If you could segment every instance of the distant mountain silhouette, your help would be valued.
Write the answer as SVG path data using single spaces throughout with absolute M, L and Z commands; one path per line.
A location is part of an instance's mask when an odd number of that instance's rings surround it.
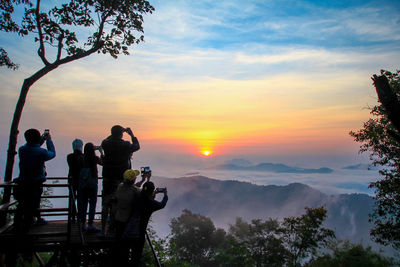
M 227 164 L 233 164 L 237 166 L 243 166 L 247 167 L 252 165 L 253 164 L 249 161 L 245 159 L 231 159 L 233 160 L 229 160 L 224 163 Z
M 284 186 L 269 185 L 263 186 L 252 184 L 247 182 L 214 180 L 203 176 L 194 176 L 179 178 L 166 178 L 156 177 L 152 178 L 157 187 L 168 187 L 169 201 L 165 210 L 153 214 L 153 221 L 158 232 L 169 233 L 169 223 L 171 218 L 179 216 L 184 209 L 210 217 L 218 227 L 228 228 L 229 224 L 234 224 L 236 216 L 249 220 L 258 218 L 262 219 L 275 218 L 281 219 L 290 216 L 299 216 L 305 212 L 304 208 L 323 206 L 328 210 L 328 217 L 324 225 L 336 231 L 338 239 L 347 239 L 353 242 L 361 242 L 377 247 L 370 241 L 369 232 L 371 226 L 368 220 L 368 215 L 372 210 L 374 202 L 372 198 L 365 194 L 351 194 L 327 195 L 304 184 L 294 183 Z
M 357 165 L 352 165 L 343 167 L 342 169 L 351 170 L 378 170 L 378 168 L 377 167 L 370 164 L 355 164 Z
M 296 167 L 288 166 L 284 164 L 265 163 L 261 163 L 256 165 L 245 166 L 231 163 L 224 164 L 218 165 L 211 169 L 221 170 L 242 171 L 254 171 L 284 173 L 330 173 L 334 170 L 325 167 L 317 169 L 312 169 Z

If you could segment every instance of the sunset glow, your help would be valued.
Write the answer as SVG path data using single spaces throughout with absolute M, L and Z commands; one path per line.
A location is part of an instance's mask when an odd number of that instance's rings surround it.
M 150 1 L 157 11 L 144 19 L 145 42 L 130 48 L 130 56 L 119 55 L 117 61 L 108 55 L 97 54 L 63 65 L 36 82 L 29 92 L 21 119 L 18 147 L 24 143 L 23 132 L 28 128 L 50 129 L 57 148 L 57 159 L 61 170 L 66 167 L 65 155 L 71 152 L 71 141 L 76 138 L 98 144 L 110 134 L 110 128 L 116 124 L 131 128 L 140 142 L 141 148 L 132 158 L 145 162 L 170 161 L 181 166 L 180 157 L 197 163 L 200 157 L 209 159 L 200 162 L 210 162 L 219 158 L 254 157 L 260 162 L 266 158 L 271 160 L 279 155 L 284 159 L 297 154 L 301 159 L 326 157 L 329 162 L 332 154 L 356 157 L 359 145 L 348 135 L 349 131 L 360 129 L 370 116 L 368 107 L 376 105 L 376 95 L 370 77 L 381 69 L 394 70 L 399 69 L 400 55 L 398 41 L 400 35 L 399 6 L 388 2 L 377 5 L 369 1 L 300 1 L 247 1 L 245 10 L 241 1 L 197 1 L 173 1 Z M 22 81 L 44 66 L 37 54 L 36 44 L 32 35 L 21 38 L 3 33 L 0 38 L 9 56 L 21 67 L 16 71 L 5 68 L 0 69 L 1 88 L 0 93 L 0 149 L 7 150 L 9 128 Z M 4 172 L 5 152 L 0 157 L 0 173 Z

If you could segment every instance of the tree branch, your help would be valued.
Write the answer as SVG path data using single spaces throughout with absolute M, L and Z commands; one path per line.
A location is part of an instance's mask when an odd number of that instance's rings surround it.
M 88 56 L 93 53 L 98 51 L 103 45 L 103 43 L 98 44 L 100 45 L 94 45 L 92 48 L 81 53 L 70 56 L 68 56 L 59 60 L 58 60 L 54 63 L 53 64 L 57 65 L 57 68 L 60 65 L 65 64 L 72 61 Z
M 99 26 L 95 43 L 93 44 L 92 48 L 89 49 L 81 53 L 69 56 L 66 57 L 61 59 L 57 59 L 52 65 L 56 67 L 63 64 L 88 56 L 93 53 L 97 52 L 99 49 L 103 47 L 104 43 L 104 42 L 101 41 L 101 37 L 103 33 L 104 29 L 105 22 L 108 17 L 111 14 L 105 14 L 102 18 L 102 20 Z
M 63 31 L 62 31 L 58 39 L 58 49 L 57 54 L 56 61 L 59 61 L 61 57 L 63 45 L 64 33 Z
M 46 58 L 45 55 L 45 48 L 44 44 L 42 28 L 41 29 L 40 14 L 40 0 L 37 0 L 36 10 L 35 15 L 36 15 L 36 19 L 38 31 L 40 45 L 38 50 L 38 54 L 42 61 L 46 66 L 50 65 L 50 64 Z
M 98 35 L 96 41 L 97 44 L 101 43 L 100 42 L 101 35 L 103 34 L 104 26 L 106 21 L 110 14 L 105 14 L 102 18 L 102 19 L 99 26 Z

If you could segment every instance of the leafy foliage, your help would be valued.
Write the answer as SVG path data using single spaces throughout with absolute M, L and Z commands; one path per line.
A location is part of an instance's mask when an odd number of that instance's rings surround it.
M 352 244 L 347 241 L 341 244 L 337 244 L 331 249 L 333 253 L 326 253 L 318 258 L 312 261 L 309 266 L 312 267 L 332 267 L 343 266 L 362 267 L 367 266 L 382 267 L 395 266 L 393 260 L 387 258 L 371 250 L 371 247 L 364 247 L 360 244 Z
M 365 122 L 362 129 L 356 132 L 353 131 L 349 134 L 354 137 L 355 141 L 362 143 L 360 148 L 360 152 L 369 152 L 372 163 L 383 168 L 379 171 L 384 178 L 370 184 L 370 188 L 374 188 L 376 193 L 375 199 L 376 201 L 376 206 L 371 216 L 371 221 L 373 221 L 375 226 L 371 233 L 375 241 L 385 245 L 392 244 L 395 248 L 400 249 L 400 152 L 399 129 L 397 129 L 389 117 L 387 108 L 381 103 L 371 109 L 372 118 Z M 382 70 L 381 74 L 387 78 L 395 101 L 400 100 L 400 71 L 393 73 Z
M 170 224 L 171 230 L 171 236 L 170 243 L 172 248 L 171 250 L 174 256 L 181 260 L 197 265 L 204 266 L 212 266 L 214 263 L 214 258 L 217 252 L 217 248 L 225 242 L 225 231 L 221 229 L 216 229 L 210 218 L 197 214 L 193 214 L 190 210 L 184 209 L 180 217 L 172 219 Z
M 323 207 L 313 209 L 306 207 L 306 214 L 299 217 L 293 217 L 285 218 L 282 224 L 283 241 L 289 253 L 289 264 L 292 266 L 300 266 L 300 261 L 315 253 L 317 249 L 328 244 L 328 241 L 336 236 L 332 230 L 321 227 L 324 220 L 325 220 L 327 212 Z
M 57 55 L 56 60 L 52 63 L 63 62 L 61 55 L 62 50 L 66 51 L 67 56 L 64 60 L 68 57 L 75 57 L 86 54 L 94 49 L 97 53 L 109 54 L 116 59 L 120 53 L 129 55 L 128 47 L 145 39 L 143 35 L 136 36 L 134 32 L 143 33 L 143 14 L 151 13 L 155 10 L 148 1 L 140 0 L 72 0 L 49 9 L 45 12 L 41 11 L 40 0 L 34 6 L 30 1 L 26 0 L 19 1 L 1 0 L 0 9 L 2 12 L 2 16 L 0 20 L 0 30 L 8 32 L 16 32 L 22 36 L 32 33 L 38 34 L 34 41 L 39 42 L 38 54 L 46 66 L 50 63 L 45 55 L 46 46 L 57 48 Z M 15 5 L 24 4 L 25 8 L 25 13 L 20 24 L 12 19 L 12 15 L 15 10 Z M 88 27 L 92 34 L 87 35 L 86 40 L 79 40 L 85 37 L 79 38 L 78 29 Z
M 11 69 L 16 70 L 18 67 L 18 65 L 12 62 L 10 58 L 8 56 L 7 52 L 2 48 L 0 48 L 0 66 L 5 66 Z
M 185 262 L 195 266 L 301 266 L 301 262 L 326 245 L 330 239 L 334 237 L 334 232 L 328 229 L 323 228 L 322 224 L 326 216 L 326 210 L 322 208 L 306 209 L 306 213 L 302 216 L 285 218 L 282 222 L 272 219 L 264 221 L 257 219 L 249 223 L 240 218 L 236 220 L 235 224 L 231 225 L 227 234 L 221 229 L 216 229 L 211 219 L 199 214 L 195 214 L 188 210 L 184 210 L 181 216 L 171 220 L 171 228 L 170 249 L 171 253 L 170 264 L 174 258 L 176 262 Z
M 229 231 L 230 237 L 236 242 L 245 248 L 251 258 L 254 262 L 256 266 L 262 266 L 263 264 L 267 266 L 281 266 L 283 265 L 288 254 L 284 246 L 283 241 L 280 237 L 281 231 L 279 221 L 271 219 L 263 222 L 261 219 L 252 220 L 250 224 L 244 221 L 240 218 L 237 218 L 235 225 L 231 225 Z

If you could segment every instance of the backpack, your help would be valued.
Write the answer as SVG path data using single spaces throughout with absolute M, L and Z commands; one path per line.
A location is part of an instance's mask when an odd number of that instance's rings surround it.
M 92 176 L 91 170 L 89 167 L 85 167 L 81 169 L 79 179 L 79 190 L 80 190 L 88 188 L 97 188 L 97 178 Z

